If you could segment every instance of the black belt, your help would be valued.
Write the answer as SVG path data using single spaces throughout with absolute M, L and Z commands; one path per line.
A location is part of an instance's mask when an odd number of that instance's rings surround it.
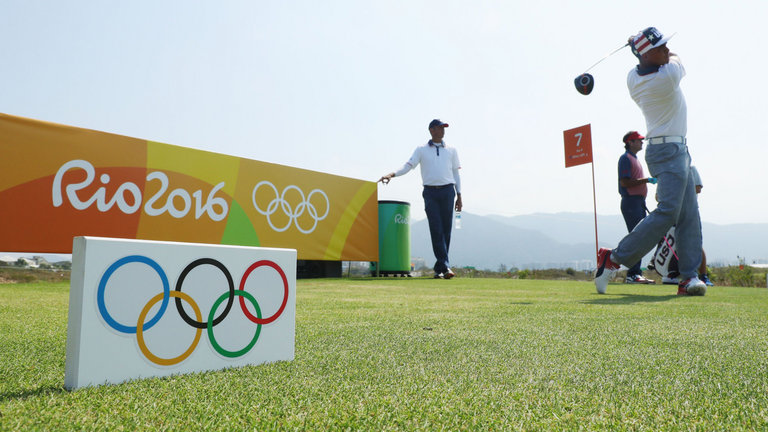
M 424 185 L 424 188 L 436 189 L 440 189 L 448 187 L 452 187 L 455 185 L 453 184 L 448 184 L 444 185 L 441 185 L 437 186 L 431 185 Z

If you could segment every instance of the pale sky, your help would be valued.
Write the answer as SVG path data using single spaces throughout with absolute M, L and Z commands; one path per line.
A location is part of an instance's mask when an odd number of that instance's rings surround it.
M 530 1 L 335 0 L 317 1 L 72 0 L 68 1 L 3 0 L 0 4 L 0 39 L 4 41 L 2 53 L 0 112 L 372 181 L 402 166 L 415 147 L 429 140 L 427 123 L 437 117 L 450 124 L 444 139 L 460 151 L 465 212 L 513 216 L 538 212 L 589 212 L 593 211 L 591 166 L 564 168 L 563 130 L 592 124 L 598 214 L 620 214 L 616 163 L 623 152 L 622 135 L 632 129 L 645 134 L 645 121 L 626 90 L 626 74 L 637 63 L 627 48 L 594 67 L 595 89 L 588 97 L 575 92 L 574 78 L 641 29 L 655 25 L 663 34 L 677 34 L 667 45 L 680 56 L 688 74 L 681 83 L 688 105 L 688 147 L 706 185 L 699 201 L 703 221 L 717 223 L 768 222 L 765 164 L 768 159 L 765 128 L 768 118 L 763 28 L 768 12 L 768 1 Z M 419 172 L 415 171 L 379 188 L 379 199 L 410 201 L 414 219 L 424 219 Z

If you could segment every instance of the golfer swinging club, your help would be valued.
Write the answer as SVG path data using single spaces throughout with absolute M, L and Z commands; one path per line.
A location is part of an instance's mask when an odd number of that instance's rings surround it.
M 627 83 L 630 95 L 640 108 L 646 120 L 648 143 L 645 159 L 650 173 L 657 181 L 658 207 L 639 223 L 632 232 L 623 238 L 615 249 L 599 248 L 595 284 L 598 293 L 605 294 L 608 283 L 622 264 L 631 266 L 649 252 L 665 234 L 672 225 L 676 224 L 679 258 L 680 281 L 678 287 L 678 295 L 705 295 L 707 286 L 698 278 L 697 269 L 701 260 L 702 240 L 701 225 L 695 188 L 690 166 L 691 160 L 687 146 L 687 111 L 685 99 L 679 85 L 686 72 L 678 56 L 670 52 L 666 45 L 669 38 L 663 36 L 655 27 L 650 27 L 631 37 L 628 41 L 633 53 L 640 63 L 628 73 Z
M 430 232 L 433 250 L 436 260 L 434 267 L 434 278 L 441 279 L 451 279 L 456 275 L 449 267 L 448 253 L 450 244 L 453 215 L 453 210 L 461 211 L 462 207 L 459 157 L 455 148 L 446 146 L 444 141 L 445 127 L 450 126 L 438 119 L 434 119 L 429 124 L 428 129 L 432 138 L 427 143 L 416 148 L 409 160 L 397 171 L 382 176 L 379 181 L 386 184 L 394 177 L 403 175 L 421 164 L 421 173 L 423 184 L 423 195 Z

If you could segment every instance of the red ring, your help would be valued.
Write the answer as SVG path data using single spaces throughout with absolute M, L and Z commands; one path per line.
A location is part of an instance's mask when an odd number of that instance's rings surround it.
M 247 269 L 242 278 L 239 287 L 240 290 L 244 291 L 245 282 L 252 271 L 259 267 L 266 265 L 276 270 L 282 278 L 284 286 L 284 298 L 280 307 L 276 313 L 269 317 L 263 318 L 259 318 L 254 316 L 247 310 L 243 296 L 240 296 L 240 303 L 242 311 L 248 319 L 256 324 L 268 324 L 274 321 L 281 315 L 285 308 L 288 300 L 289 288 L 287 279 L 284 272 L 277 264 L 272 261 L 266 260 L 262 260 L 253 264 Z

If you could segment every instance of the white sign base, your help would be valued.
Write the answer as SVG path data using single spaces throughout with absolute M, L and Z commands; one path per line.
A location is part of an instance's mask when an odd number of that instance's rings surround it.
M 296 250 L 84 237 L 76 237 L 74 241 L 68 324 L 65 374 L 65 388 L 72 389 L 94 385 L 119 383 L 129 380 L 293 360 L 295 351 Z

